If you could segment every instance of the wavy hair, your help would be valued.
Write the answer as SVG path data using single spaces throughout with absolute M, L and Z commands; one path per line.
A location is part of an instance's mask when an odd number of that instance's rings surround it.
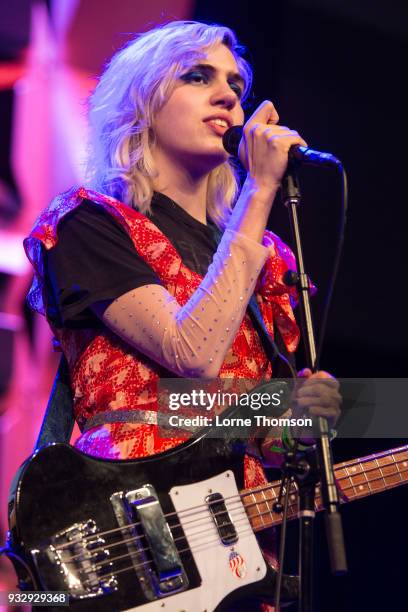
M 203 58 L 210 48 L 220 43 L 224 44 L 233 54 L 245 83 L 243 101 L 247 96 L 251 87 L 252 73 L 250 66 L 242 57 L 243 48 L 239 46 L 234 32 L 227 27 L 190 21 L 175 21 L 157 27 L 139 35 L 113 56 L 104 71 L 90 100 L 89 112 L 90 134 L 87 173 L 89 185 L 93 188 L 119 199 L 143 213 L 149 213 L 153 189 L 153 180 L 157 174 L 152 155 L 152 128 L 155 116 L 169 97 L 177 79 L 187 69 Z M 218 227 L 224 227 L 229 216 L 239 188 L 237 171 L 232 160 L 228 160 L 211 171 L 208 184 L 207 203 L 207 213 Z

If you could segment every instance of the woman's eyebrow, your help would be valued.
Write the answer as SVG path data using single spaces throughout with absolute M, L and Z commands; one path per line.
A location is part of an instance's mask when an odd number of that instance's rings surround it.
M 230 71 L 227 75 L 228 79 L 233 82 L 238 83 L 244 89 L 246 85 L 246 81 L 239 72 Z M 200 63 L 193 66 L 192 69 L 196 68 L 197 69 L 205 70 L 213 75 L 217 72 L 217 68 L 210 64 L 204 63 Z

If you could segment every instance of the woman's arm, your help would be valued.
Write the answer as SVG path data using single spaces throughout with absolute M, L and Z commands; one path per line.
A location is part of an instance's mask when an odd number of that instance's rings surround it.
M 289 147 L 295 144 L 306 144 L 297 133 L 277 124 L 278 116 L 272 102 L 264 102 L 246 124 L 241 148 L 242 160 L 248 171 L 247 178 L 211 265 L 203 281 L 185 306 L 180 307 L 164 288 L 150 285 L 128 292 L 108 305 L 104 303 L 95 305 L 94 310 L 102 318 L 106 325 L 130 344 L 180 376 L 199 376 L 212 378 L 217 375 L 242 320 L 258 276 L 268 255 L 268 249 L 261 244 L 271 207 L 287 164 Z
M 212 378 L 217 375 L 240 325 L 260 271 L 269 253 L 267 248 L 240 234 L 227 229 L 205 277 L 188 302 L 182 308 L 165 288 L 159 285 L 147 285 L 131 291 L 114 300 L 106 308 L 106 303 L 95 304 L 94 310 L 102 319 L 106 325 L 127 342 L 179 376 Z

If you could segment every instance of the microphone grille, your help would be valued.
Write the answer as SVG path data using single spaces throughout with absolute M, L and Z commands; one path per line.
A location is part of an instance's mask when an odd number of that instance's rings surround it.
M 232 126 L 224 133 L 223 138 L 223 145 L 226 151 L 233 156 L 238 157 L 238 152 L 239 144 L 241 140 L 243 131 L 243 126 Z

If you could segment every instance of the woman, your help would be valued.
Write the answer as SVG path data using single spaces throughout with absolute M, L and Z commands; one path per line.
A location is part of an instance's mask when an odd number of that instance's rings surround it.
M 192 22 L 172 22 L 141 35 L 116 54 L 104 72 L 91 99 L 90 190 L 76 188 L 60 196 L 43 212 L 25 246 L 37 273 L 29 297 L 31 306 L 45 314 L 68 361 L 74 397 L 75 416 L 83 432 L 75 445 L 84 452 L 104 458 L 134 458 L 161 452 L 179 444 L 184 438 L 161 439 L 157 434 L 157 380 L 162 376 L 265 379 L 274 374 L 245 308 L 254 291 L 268 331 L 279 339 L 289 354 L 295 351 L 300 336 L 291 307 L 291 293 L 281 280 L 286 269 L 294 266 L 292 252 L 272 233 L 264 231 L 271 207 L 287 165 L 289 147 L 307 144 L 296 131 L 278 124 L 278 115 L 271 101 L 262 103 L 245 125 L 239 155 L 248 174 L 239 195 L 236 171 L 222 145 L 222 136 L 230 126 L 244 124 L 243 103 L 251 86 L 251 70 L 241 55 L 234 33 L 227 28 Z M 327 373 L 304 371 L 305 382 L 295 398 L 299 409 L 337 419 L 339 407 L 337 384 Z M 248 454 L 245 461 L 245 478 L 247 487 L 264 481 L 260 459 Z M 267 444 L 261 450 L 271 460 Z M 223 233 L 217 247 L 217 228 Z

